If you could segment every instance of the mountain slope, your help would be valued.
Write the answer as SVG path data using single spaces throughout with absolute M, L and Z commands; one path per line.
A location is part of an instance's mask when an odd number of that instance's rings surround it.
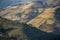
M 37 2 L 39 1 L 35 2 L 31 2 L 27 4 L 23 4 L 21 5 L 8 7 L 7 9 L 0 12 L 0 16 L 1 16 L 8 19 L 15 21 L 17 20 L 17 21 L 26 23 L 27 22 L 37 16 L 42 12 L 44 11 L 45 7 L 43 6 L 45 6 L 42 1 Z
M 51 7 L 55 6 L 56 8 L 57 4 L 59 7 L 59 0 L 57 0 L 55 3 L 54 0 L 49 1 L 49 0 L 47 2 L 41 1 L 33 1 L 29 3 L 19 5 L 13 6 L 9 6 L 6 10 L 0 11 L 0 16 L 4 16 L 3 17 L 14 21 L 18 21 L 21 22 L 26 23 L 37 16 L 43 12 L 44 12 L 45 9 Z M 51 4 L 51 2 L 52 2 L 52 3 Z
M 60 21 L 58 20 L 60 16 L 60 14 L 59 14 L 60 12 L 59 12 L 60 11 L 60 7 L 56 7 L 56 8 L 49 8 L 44 11 L 44 13 L 41 14 L 27 23 L 27 24 L 32 25 L 33 27 L 35 27 L 43 31 L 50 33 L 51 32 L 55 34 L 59 34 L 60 33 L 60 25 L 59 25 L 60 24 Z M 57 11 L 56 11 L 57 10 Z M 59 16 L 58 15 L 59 15 Z M 58 17 L 57 16 L 58 16 Z
M 53 17 L 54 14 L 53 14 L 55 11 L 54 12 L 55 8 L 49 8 L 45 10 L 44 13 L 43 13 L 39 15 L 35 18 L 28 22 L 27 24 L 34 24 L 32 25 L 38 27 L 48 19 Z M 45 20 L 44 21 L 44 19 L 45 19 Z
M 60 35 L 56 35 L 51 33 L 47 33 L 42 31 L 38 29 L 33 27 L 26 24 L 21 23 L 14 21 L 8 20 L 4 18 L 0 17 L 0 40 L 56 40 L 60 39 L 60 37 L 59 39 Z
M 5 19 L 5 18 L 0 17 L 0 40 L 28 40 L 28 37 L 23 33 L 23 29 L 21 28 L 23 28 L 23 24 L 18 22 L 13 21 Z

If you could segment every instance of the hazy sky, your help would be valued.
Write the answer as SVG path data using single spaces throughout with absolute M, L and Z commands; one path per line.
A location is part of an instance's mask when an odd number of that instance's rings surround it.
M 1 7 L 10 6 L 11 5 L 19 4 L 19 3 L 27 3 L 27 2 L 31 2 L 31 1 L 43 1 L 43 0 L 0 0 L 0 9 Z M 44 1 L 45 1 L 45 0 Z
M 22 0 L 22 2 L 26 2 L 37 1 L 44 1 L 42 0 Z

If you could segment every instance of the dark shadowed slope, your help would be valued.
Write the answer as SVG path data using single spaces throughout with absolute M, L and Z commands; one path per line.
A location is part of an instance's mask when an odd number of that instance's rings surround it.
M 1 17 L 0 18 L 0 40 L 26 40 L 24 39 L 28 40 L 28 38 L 25 34 L 24 32 L 23 34 L 23 24 L 21 24 L 18 22 L 14 22 Z
M 60 39 L 60 35 L 56 35 L 51 33 L 47 33 L 42 31 L 38 29 L 33 27 L 26 24 L 21 23 L 17 22 L 14 22 L 1 17 L 0 18 L 0 40 L 59 40 Z

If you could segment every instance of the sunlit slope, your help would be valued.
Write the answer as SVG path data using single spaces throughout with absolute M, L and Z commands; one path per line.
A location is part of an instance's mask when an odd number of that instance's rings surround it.
M 49 8 L 44 11 L 45 12 L 41 14 L 27 23 L 28 24 L 41 30 L 45 32 L 51 32 L 55 34 L 59 34 L 60 32 L 60 24 L 59 26 L 60 22 L 59 24 L 60 21 L 56 20 L 58 19 L 54 17 L 58 15 L 54 15 L 57 14 L 59 14 L 60 12 L 59 13 L 60 9 L 59 10 L 60 7 L 56 7 L 54 8 Z M 56 11 L 57 10 L 59 11 Z
M 54 14 L 53 13 L 55 12 L 55 8 L 49 8 L 45 10 L 44 13 L 43 13 L 39 15 L 35 18 L 28 22 L 27 24 L 30 24 L 34 26 L 38 27 L 44 23 L 47 19 L 52 18 L 53 18 Z
M 24 5 L 14 6 L 8 7 L 6 10 L 0 11 L 0 16 L 1 16 L 8 19 L 13 20 L 18 20 L 20 17 L 17 18 L 16 14 L 22 13 L 23 14 L 24 11 L 32 6 L 33 3 L 25 5 L 23 4 Z M 23 15 L 21 15 L 21 16 L 22 16 Z
M 35 17 L 37 16 L 44 11 L 45 8 L 42 7 L 44 6 L 42 2 L 42 4 L 37 2 L 31 2 L 27 4 L 25 4 L 14 6 L 9 7 L 5 10 L 0 11 L 0 16 L 1 16 L 8 19 L 15 21 L 17 20 L 17 21 L 25 23 L 29 21 Z
M 31 4 L 23 5 L 25 4 L 18 6 L 12 6 L 7 8 L 7 9 L 0 12 L 0 15 L 5 15 L 3 14 L 9 13 L 10 14 L 11 13 L 15 14 L 23 11 L 28 8 L 30 8 L 33 4 L 32 2 Z

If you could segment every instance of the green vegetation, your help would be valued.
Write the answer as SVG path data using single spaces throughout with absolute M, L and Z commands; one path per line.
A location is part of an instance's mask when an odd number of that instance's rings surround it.
M 5 19 L 1 17 L 0 18 L 0 39 L 3 40 L 28 40 L 29 39 L 23 32 L 23 28 L 24 24 L 22 23 L 15 22 Z
M 55 28 L 55 25 L 54 26 L 52 24 L 54 24 L 54 20 L 56 19 L 56 21 L 60 22 L 60 21 L 57 20 L 56 18 L 58 17 L 60 17 L 60 9 L 58 8 L 58 10 L 52 9 L 55 10 L 57 12 L 55 13 L 55 19 L 53 18 L 53 15 L 52 16 L 50 15 L 52 13 L 53 14 L 53 12 L 50 12 L 50 11 L 52 11 L 52 10 L 47 10 L 47 11 L 45 11 L 45 13 L 42 14 L 42 15 L 40 14 L 40 16 L 37 17 L 40 18 L 39 20 L 35 21 L 37 18 L 32 21 L 31 21 L 32 24 L 34 24 L 33 22 L 34 21 L 34 22 L 38 23 L 37 25 L 41 26 L 39 28 L 32 27 L 32 25 L 31 26 L 23 23 L 20 23 L 16 21 L 13 21 L 0 17 L 0 40 L 60 40 L 60 34 L 59 35 L 58 34 L 56 35 L 56 34 L 53 34 L 53 32 L 55 33 L 55 31 L 54 30 L 56 29 L 56 31 L 60 31 L 60 29 L 59 29 L 57 27 Z M 53 29 L 53 32 L 51 34 L 52 28 L 49 27 L 52 27 L 55 28 L 55 29 Z M 44 22 L 43 24 L 40 25 L 39 23 Z M 40 21 L 41 19 L 43 20 L 44 19 L 44 21 Z M 47 20 L 45 21 L 45 19 Z M 42 29 L 42 31 L 40 29 Z M 60 27 L 59 25 L 58 26 Z M 45 14 L 46 13 L 46 15 Z M 57 13 L 59 13 L 57 14 Z M 49 15 L 47 16 L 47 15 Z M 56 16 L 56 15 L 58 15 Z M 42 18 L 42 17 L 44 17 Z M 49 12 L 48 11 L 49 11 Z M 44 14 L 44 15 L 43 15 Z M 39 22 L 40 21 L 40 22 Z M 36 24 L 35 24 L 36 25 Z
M 51 33 L 47 33 L 42 31 L 38 29 L 23 23 L 21 23 L 14 21 L 8 20 L 4 18 L 0 17 L 0 40 L 56 40 L 54 39 L 58 40 L 60 36 L 59 35 L 55 35 Z

